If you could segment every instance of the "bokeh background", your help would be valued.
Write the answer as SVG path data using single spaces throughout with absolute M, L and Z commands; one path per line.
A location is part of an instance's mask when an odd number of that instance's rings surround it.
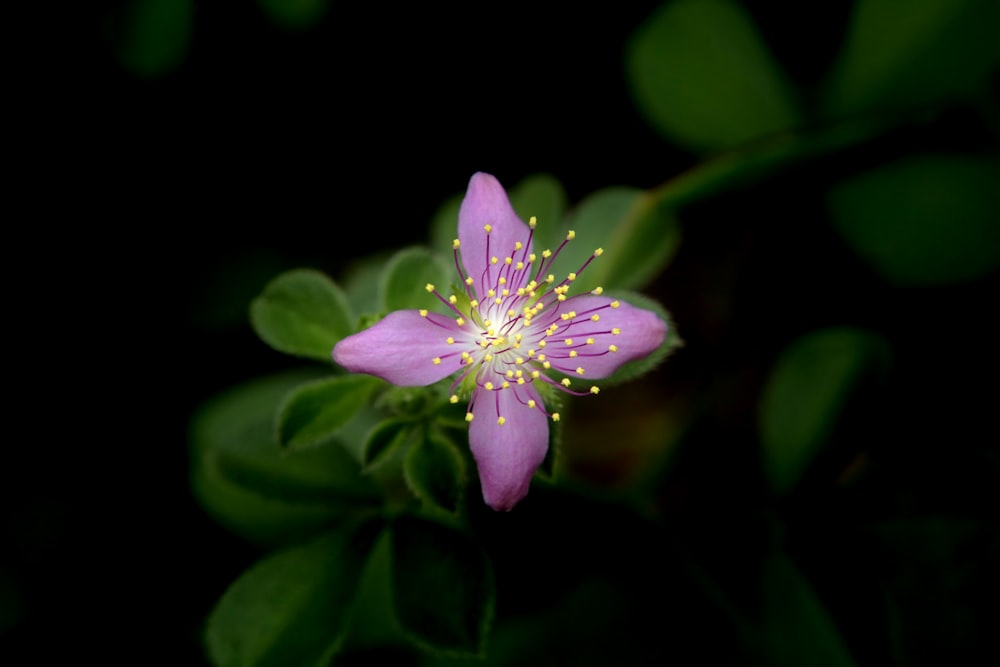
M 224 589 L 263 552 L 217 525 L 195 502 L 188 487 L 188 423 L 195 408 L 226 387 L 290 365 L 260 341 L 247 323 L 246 305 L 279 271 L 308 265 L 338 277 L 355 258 L 428 240 L 428 225 L 445 199 L 462 192 L 473 171 L 489 171 L 510 187 L 538 172 L 555 176 L 572 204 L 609 185 L 653 189 L 698 164 L 706 155 L 665 137 L 637 104 L 624 69 L 626 42 L 662 3 L 648 1 L 599 6 L 518 3 L 396 7 L 342 2 L 103 0 L 51 19 L 59 48 L 39 55 L 32 84 L 38 145 L 26 167 L 42 241 L 30 250 L 43 310 L 57 322 L 44 333 L 62 361 L 29 396 L 46 396 L 28 439 L 13 444 L 3 474 L 0 630 L 3 665 L 33 665 L 94 658 L 106 664 L 203 664 L 202 622 Z M 644 290 L 671 311 L 686 344 L 655 373 L 578 411 L 573 471 L 583 483 L 613 490 L 639 477 L 654 485 L 655 511 L 670 533 L 597 540 L 568 572 L 630 564 L 624 549 L 662 538 L 685 544 L 692 558 L 738 598 L 759 586 L 754 555 L 777 531 L 858 664 L 972 664 L 998 654 L 989 619 L 996 612 L 1000 462 L 996 447 L 996 265 L 957 280 L 894 281 L 858 253 L 833 222 L 830 187 L 869 167 L 927 152 L 996 157 L 1000 118 L 995 92 L 912 116 L 869 139 L 693 203 L 678 214 L 683 237 L 675 258 Z M 889 359 L 794 491 L 775 498 L 761 469 L 759 413 L 768 375 L 788 345 L 811 330 L 843 326 L 874 332 Z M 788 4 L 741 2 L 794 84 L 810 96 L 827 76 L 850 17 L 850 3 Z M 716 636 L 713 615 L 684 603 L 700 595 L 666 586 L 679 599 L 649 613 L 635 633 L 662 636 L 658 659 L 695 665 Z M 530 500 L 495 534 L 516 541 L 556 521 L 569 533 L 600 532 L 601 516 L 533 510 Z M 526 609 L 537 574 L 511 589 Z M 979 206 L 1000 221 L 995 191 Z M 976 245 L 1000 245 L 993 224 Z M 709 655 L 737 656 L 715 646 Z

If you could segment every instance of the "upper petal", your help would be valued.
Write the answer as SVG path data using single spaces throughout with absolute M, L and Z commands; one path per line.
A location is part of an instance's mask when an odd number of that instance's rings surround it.
M 487 288 L 497 285 L 497 278 L 504 265 L 505 258 L 511 257 L 516 261 L 525 257 L 532 251 L 529 241 L 529 228 L 518 216 L 511 205 L 505 190 L 494 176 L 478 171 L 471 178 L 459 211 L 458 222 L 458 234 L 463 265 L 467 274 L 473 278 L 478 298 L 482 297 Z M 518 241 L 524 246 L 516 252 L 515 245 Z M 484 229 L 488 224 L 492 228 L 488 234 Z M 493 256 L 499 261 L 495 264 L 490 263 Z
M 625 302 L 604 296 L 578 295 L 568 299 L 550 313 L 550 317 L 536 325 L 543 329 L 551 323 L 560 324 L 558 331 L 548 338 L 545 352 L 552 366 L 563 372 L 585 378 L 597 379 L 609 376 L 624 363 L 650 354 L 664 342 L 667 331 L 667 323 L 651 311 L 635 307 Z M 560 319 L 561 313 L 577 313 L 568 323 Z
M 477 464 L 484 501 L 495 510 L 508 511 L 527 494 L 534 474 L 545 458 L 548 447 L 549 429 L 547 416 L 539 407 L 531 408 L 521 402 L 533 398 L 538 406 L 542 406 L 542 400 L 532 386 L 518 388 L 518 393 L 512 388 L 489 392 L 482 390 L 477 394 L 474 409 L 474 418 L 470 424 L 470 448 Z M 505 420 L 502 425 L 497 422 L 501 415 Z
M 431 312 L 425 317 L 415 310 L 394 311 L 369 328 L 340 340 L 333 348 L 332 357 L 339 364 L 351 372 L 372 374 L 398 386 L 423 386 L 431 384 L 459 370 L 461 361 L 459 344 L 447 344 L 447 338 L 460 336 L 461 332 L 454 320 Z

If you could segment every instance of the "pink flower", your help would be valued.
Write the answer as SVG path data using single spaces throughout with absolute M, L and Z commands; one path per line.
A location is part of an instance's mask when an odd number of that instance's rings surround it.
M 597 386 L 575 389 L 580 380 L 606 378 L 623 363 L 650 354 L 664 342 L 668 325 L 655 314 L 601 294 L 600 287 L 585 295 L 566 296 L 576 272 L 559 281 L 547 271 L 561 248 L 575 236 L 572 230 L 556 251 L 533 252 L 532 244 L 535 221 L 526 224 L 516 215 L 501 184 L 490 174 L 477 173 L 472 176 L 458 216 L 458 238 L 453 243 L 456 267 L 464 290 L 444 298 L 433 285 L 425 286 L 451 310 L 450 315 L 414 310 L 394 311 L 371 327 L 336 343 L 332 359 L 351 372 L 371 374 L 398 386 L 426 386 L 453 375 L 451 402 L 468 397 L 469 444 L 478 468 L 484 501 L 495 510 L 509 510 L 527 494 L 534 473 L 545 457 L 548 446 L 549 419 L 558 421 L 559 413 L 547 411 L 543 398 L 552 387 L 573 395 L 597 394 Z M 556 381 L 546 372 L 554 370 L 568 377 Z M 577 273 L 603 252 L 597 249 Z

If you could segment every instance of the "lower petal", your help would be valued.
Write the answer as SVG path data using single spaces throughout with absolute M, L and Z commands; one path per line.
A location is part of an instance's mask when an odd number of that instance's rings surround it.
M 548 418 L 540 407 L 530 408 L 520 401 L 513 387 L 499 391 L 478 393 L 475 400 L 474 417 L 470 425 L 470 447 L 478 468 L 484 501 L 495 510 L 508 511 L 527 495 L 534 474 L 543 461 L 548 450 L 549 432 Z M 537 406 L 543 405 L 540 397 L 531 387 L 520 398 L 526 402 L 530 397 Z

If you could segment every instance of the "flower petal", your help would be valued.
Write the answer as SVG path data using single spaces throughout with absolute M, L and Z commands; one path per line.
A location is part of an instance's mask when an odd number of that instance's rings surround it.
M 568 299 L 551 312 L 551 317 L 538 325 L 543 329 L 551 323 L 562 324 L 545 349 L 548 359 L 553 367 L 565 373 L 585 378 L 597 379 L 609 376 L 624 363 L 650 354 L 664 342 L 667 331 L 667 323 L 654 313 L 606 296 L 578 295 Z M 568 326 L 560 320 L 559 313 L 578 313 Z M 565 339 L 571 339 L 572 345 L 563 345 Z M 576 350 L 576 356 L 570 357 L 569 350 Z M 600 318 L 595 321 L 590 319 L 594 314 Z M 594 340 L 592 344 L 586 344 L 588 338 Z
M 474 418 L 470 424 L 470 448 L 477 463 L 484 501 L 495 510 L 508 511 L 527 495 L 533 475 L 544 459 L 548 448 L 549 430 L 547 416 L 539 407 L 529 408 L 520 401 L 532 399 L 541 407 L 542 400 L 533 387 L 521 387 L 518 395 L 513 388 L 490 392 L 482 390 L 475 396 Z M 504 417 L 506 423 L 497 423 L 500 416 Z
M 461 336 L 462 332 L 454 321 L 442 315 L 430 313 L 425 317 L 415 310 L 394 311 L 369 328 L 340 340 L 333 348 L 332 358 L 350 372 L 371 374 L 399 386 L 423 386 L 431 384 L 459 370 L 461 358 L 458 345 L 449 345 L 445 340 L 450 336 Z
M 460 243 L 462 260 L 466 273 L 473 278 L 478 298 L 482 300 L 487 288 L 497 285 L 497 278 L 504 265 L 505 257 L 513 257 L 515 261 L 527 256 L 531 251 L 529 240 L 529 228 L 518 216 L 512 207 L 504 189 L 494 176 L 478 171 L 471 178 L 459 211 L 458 222 L 458 236 Z M 520 242 L 525 245 L 515 258 L 515 242 Z M 498 264 L 491 264 L 491 257 L 498 258 Z M 492 230 L 487 234 L 484 228 L 489 224 Z

